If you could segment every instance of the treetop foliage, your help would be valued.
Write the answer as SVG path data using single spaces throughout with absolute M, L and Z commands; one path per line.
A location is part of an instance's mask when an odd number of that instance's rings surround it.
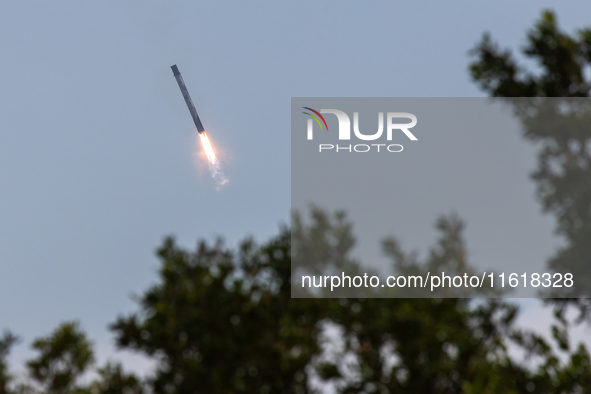
M 139 296 L 137 312 L 118 317 L 111 325 L 118 347 L 140 353 L 156 361 L 155 370 L 143 378 L 125 372 L 121 365 L 110 362 L 97 368 L 92 344 L 76 321 L 63 323 L 49 335 L 32 341 L 35 356 L 26 364 L 26 376 L 12 376 L 5 359 L 18 338 L 7 332 L 0 339 L 0 394 L 53 393 L 57 394 L 224 393 L 311 393 L 328 384 L 341 393 L 535 393 L 544 394 L 591 393 L 591 359 L 585 346 L 571 343 L 568 320 L 557 310 L 550 340 L 515 326 L 519 308 L 502 300 L 472 299 L 292 298 L 292 255 L 307 269 L 320 272 L 327 269 L 360 270 L 359 263 L 349 255 L 355 241 L 352 225 L 343 212 L 329 213 L 313 207 L 307 220 L 295 213 L 291 228 L 283 227 L 278 235 L 259 245 L 249 238 L 233 249 L 219 240 L 211 244 L 201 240 L 194 251 L 183 250 L 172 237 L 165 239 L 157 252 L 160 263 L 157 282 Z M 518 64 L 510 50 L 501 50 L 487 34 L 471 52 L 474 60 L 469 69 L 473 78 L 492 97 L 587 97 L 590 91 L 585 72 L 591 63 L 591 29 L 582 30 L 571 36 L 561 31 L 552 12 L 545 12 L 528 35 L 522 55 L 535 61 L 538 68 L 532 71 Z M 533 175 L 544 208 L 557 216 L 558 231 L 568 243 L 551 259 L 550 267 L 567 266 L 574 269 L 588 263 L 591 255 L 591 162 L 589 154 L 591 132 L 583 127 L 579 133 L 549 132 L 532 121 L 524 137 L 541 144 L 538 167 Z M 410 272 L 431 269 L 471 270 L 463 233 L 465 225 L 457 215 L 447 215 L 436 221 L 439 238 L 424 261 L 404 250 L 394 236 L 383 240 L 382 247 L 396 269 Z M 534 362 L 528 366 L 512 357 L 511 350 L 520 349 Z M 306 261 L 321 261 L 321 265 L 306 265 Z M 589 304 L 579 298 L 581 308 Z

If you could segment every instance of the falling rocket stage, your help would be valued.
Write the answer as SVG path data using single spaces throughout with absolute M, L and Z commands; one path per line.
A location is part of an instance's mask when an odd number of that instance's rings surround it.
M 189 93 L 184 82 L 180 72 L 178 69 L 177 65 L 170 66 L 176 79 L 183 96 L 190 112 L 197 129 L 199 133 L 203 133 L 205 130 L 198 115 Z
M 211 144 L 196 110 L 180 72 L 177 66 L 173 65 L 171 68 L 176 79 L 185 101 L 190 112 L 198 132 L 199 138 L 207 159 L 211 175 L 216 185 L 216 189 L 220 190 L 222 186 L 223 186 L 229 182 L 228 178 L 224 174 Z

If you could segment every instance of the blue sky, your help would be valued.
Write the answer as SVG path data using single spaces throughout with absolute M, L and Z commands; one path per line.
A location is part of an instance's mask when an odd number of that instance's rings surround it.
M 468 51 L 486 30 L 505 46 L 517 48 L 524 44 L 525 32 L 546 5 L 556 10 L 561 25 L 568 31 L 588 25 L 591 6 L 588 2 L 512 1 L 478 2 L 308 1 L 288 2 L 266 1 L 167 1 L 136 0 L 66 1 L 0 3 L 0 277 L 0 328 L 8 328 L 24 338 L 15 353 L 18 360 L 34 337 L 50 332 L 62 320 L 78 319 L 99 345 L 108 346 L 112 337 L 106 326 L 120 314 L 136 309 L 131 297 L 155 282 L 158 263 L 153 253 L 165 235 L 174 234 L 181 244 L 191 248 L 198 239 L 224 235 L 231 244 L 249 234 L 261 241 L 276 233 L 279 224 L 288 221 L 290 205 L 290 97 L 299 96 L 483 96 L 467 77 Z M 222 192 L 216 191 L 196 153 L 199 149 L 194 128 L 169 66 L 177 63 L 231 182 Z

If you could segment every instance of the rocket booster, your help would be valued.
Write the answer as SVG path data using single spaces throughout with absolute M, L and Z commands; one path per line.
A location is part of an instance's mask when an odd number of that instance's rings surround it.
M 205 130 L 201 122 L 191 98 L 180 73 L 177 66 L 173 65 L 171 68 L 179 86 L 192 117 L 199 133 L 203 133 Z

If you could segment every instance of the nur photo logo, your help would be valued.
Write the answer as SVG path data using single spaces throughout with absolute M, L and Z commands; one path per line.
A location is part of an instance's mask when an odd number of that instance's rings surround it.
M 417 117 L 413 114 L 405 112 L 387 112 L 384 117 L 384 112 L 378 112 L 378 130 L 374 133 L 370 134 L 362 133 L 359 126 L 359 112 L 353 112 L 353 132 L 354 138 L 364 141 L 375 141 L 381 138 L 384 134 L 384 128 L 386 131 L 385 136 L 387 141 L 392 141 L 393 135 L 397 132 L 401 132 L 412 141 L 417 141 L 416 136 L 409 130 L 417 125 Z M 317 124 L 320 129 L 328 131 L 328 125 L 325 118 L 322 114 L 332 114 L 336 116 L 338 123 L 338 141 L 344 141 L 351 140 L 352 136 L 351 129 L 351 121 L 349 115 L 343 111 L 336 109 L 321 109 L 318 111 L 309 107 L 301 107 L 310 112 L 302 112 L 310 118 L 307 121 L 307 140 L 314 140 L 314 125 Z M 334 152 L 352 152 L 363 153 L 371 151 L 382 152 L 390 152 L 394 153 L 403 151 L 403 146 L 399 144 L 376 143 L 368 144 L 363 143 L 359 144 L 331 144 L 323 143 L 319 145 L 319 152 L 331 151 Z M 400 123 L 402 119 L 410 120 L 410 122 Z

